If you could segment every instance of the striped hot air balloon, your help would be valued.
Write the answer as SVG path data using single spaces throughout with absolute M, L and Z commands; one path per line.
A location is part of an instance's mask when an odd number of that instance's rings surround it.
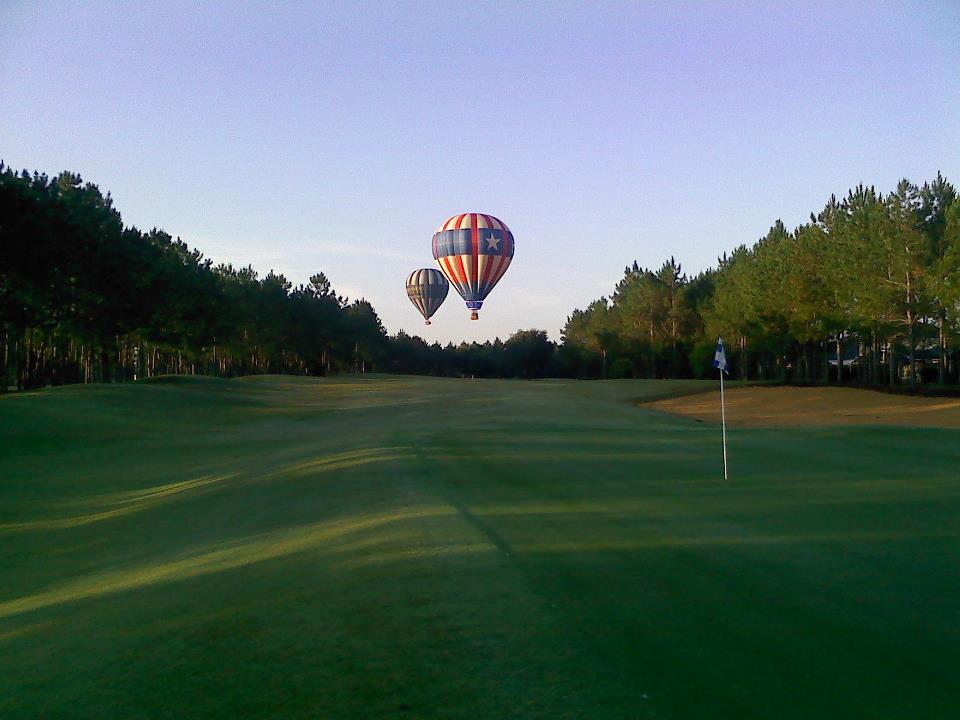
M 430 318 L 442 304 L 448 294 L 449 284 L 442 274 L 438 270 L 428 268 L 416 270 L 409 275 L 406 282 L 406 291 L 410 300 L 423 316 L 427 326 L 431 324 Z
M 438 227 L 433 237 L 432 245 L 433 255 L 445 276 L 463 298 L 471 312 L 471 319 L 476 320 L 483 301 L 508 268 L 514 255 L 514 237 L 505 224 L 493 216 L 479 213 L 465 213 L 451 217 Z

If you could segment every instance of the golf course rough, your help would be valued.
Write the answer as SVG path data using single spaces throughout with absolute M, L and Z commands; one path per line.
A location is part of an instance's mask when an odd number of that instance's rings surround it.
M 739 429 L 730 434 L 731 481 L 722 482 L 719 429 L 637 403 L 714 387 L 693 381 L 526 382 L 367 376 L 323 380 L 271 376 L 229 380 L 174 378 L 123 385 L 73 386 L 0 397 L 0 718 L 804 718 L 956 718 L 960 709 L 960 439 L 955 430 L 851 425 Z

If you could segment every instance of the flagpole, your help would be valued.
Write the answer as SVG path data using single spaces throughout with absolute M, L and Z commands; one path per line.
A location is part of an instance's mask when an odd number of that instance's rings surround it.
M 719 370 L 720 376 L 721 406 L 722 428 L 723 452 L 724 480 L 728 480 L 727 451 L 726 431 L 725 420 L 725 405 L 723 383 L 724 370 L 722 368 Z

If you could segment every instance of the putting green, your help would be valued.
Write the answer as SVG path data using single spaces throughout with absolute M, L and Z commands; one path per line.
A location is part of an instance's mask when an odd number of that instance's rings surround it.
M 731 481 L 722 482 L 718 429 L 635 404 L 712 387 L 692 381 L 516 382 L 375 376 L 329 380 L 263 377 L 227 381 L 197 378 L 112 386 L 74 386 L 0 398 L 0 718 L 804 718 L 955 718 L 960 704 L 960 440 L 955 430 L 854 426 L 735 431 L 730 435 Z

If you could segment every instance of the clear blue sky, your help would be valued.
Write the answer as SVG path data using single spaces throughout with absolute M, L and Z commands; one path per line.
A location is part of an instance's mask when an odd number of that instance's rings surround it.
M 297 284 L 322 269 L 341 293 L 371 300 L 391 333 L 402 328 L 440 341 L 502 337 L 519 328 L 542 327 L 556 337 L 569 311 L 611 291 L 628 262 L 656 266 L 672 254 L 691 272 L 713 265 L 719 252 L 757 240 L 778 217 L 793 228 L 828 198 L 864 180 L 887 192 L 902 175 L 921 183 L 940 171 L 960 184 L 960 2 L 884 3 L 374 3 L 26 2 L 0 0 L 0 158 L 16 168 L 75 171 L 112 193 L 128 225 L 163 227 L 217 260 L 282 272 Z M 487 212 L 507 222 L 518 240 L 515 261 L 474 323 L 454 292 L 427 329 L 403 292 L 407 272 L 434 265 L 429 243 L 434 227 L 447 216 L 465 211 Z

